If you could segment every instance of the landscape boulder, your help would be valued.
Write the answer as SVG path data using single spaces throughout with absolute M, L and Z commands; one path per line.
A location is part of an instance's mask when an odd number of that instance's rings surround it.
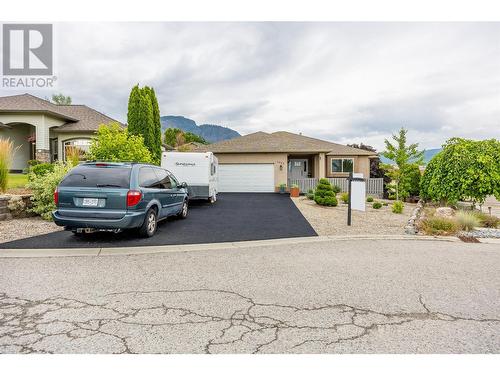
M 447 207 L 440 207 L 436 209 L 434 216 L 438 217 L 447 218 L 451 218 L 455 215 L 455 211 L 453 208 Z

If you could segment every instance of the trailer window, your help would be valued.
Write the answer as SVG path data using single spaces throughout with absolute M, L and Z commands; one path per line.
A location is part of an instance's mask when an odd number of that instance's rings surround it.
M 211 174 L 212 176 L 216 174 L 216 167 L 215 163 L 211 163 Z

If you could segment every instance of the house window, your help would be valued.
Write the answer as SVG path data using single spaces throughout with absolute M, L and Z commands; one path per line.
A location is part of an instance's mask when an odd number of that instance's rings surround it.
M 64 141 L 63 146 L 64 156 L 64 160 L 66 160 L 66 154 L 69 148 L 74 148 L 79 151 L 80 159 L 81 160 L 85 159 L 85 155 L 89 150 L 91 144 L 91 140 L 89 139 L 71 139 L 73 140 Z
M 331 159 L 331 172 L 334 173 L 346 173 L 353 172 L 354 159 L 350 158 L 344 158 L 340 159 Z

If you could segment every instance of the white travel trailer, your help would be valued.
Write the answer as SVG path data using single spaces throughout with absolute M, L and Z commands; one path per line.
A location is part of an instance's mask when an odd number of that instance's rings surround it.
M 186 182 L 188 186 L 189 199 L 207 199 L 212 202 L 216 202 L 218 189 L 218 160 L 212 152 L 162 152 L 161 167 L 170 171 L 178 179 L 180 183 Z

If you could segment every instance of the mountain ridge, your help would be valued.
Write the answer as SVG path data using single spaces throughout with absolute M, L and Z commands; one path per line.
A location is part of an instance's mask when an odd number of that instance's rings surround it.
M 230 128 L 214 124 L 203 124 L 199 125 L 193 120 L 183 116 L 168 115 L 160 117 L 163 132 L 168 128 L 178 128 L 184 131 L 193 133 L 202 137 L 208 142 L 213 143 L 234 138 L 241 136 L 238 132 Z
M 427 164 L 432 158 L 433 157 L 442 150 L 441 148 L 437 148 L 435 149 L 431 149 L 425 150 L 424 155 L 424 163 Z M 380 161 L 387 164 L 395 164 L 394 162 L 380 155 Z

